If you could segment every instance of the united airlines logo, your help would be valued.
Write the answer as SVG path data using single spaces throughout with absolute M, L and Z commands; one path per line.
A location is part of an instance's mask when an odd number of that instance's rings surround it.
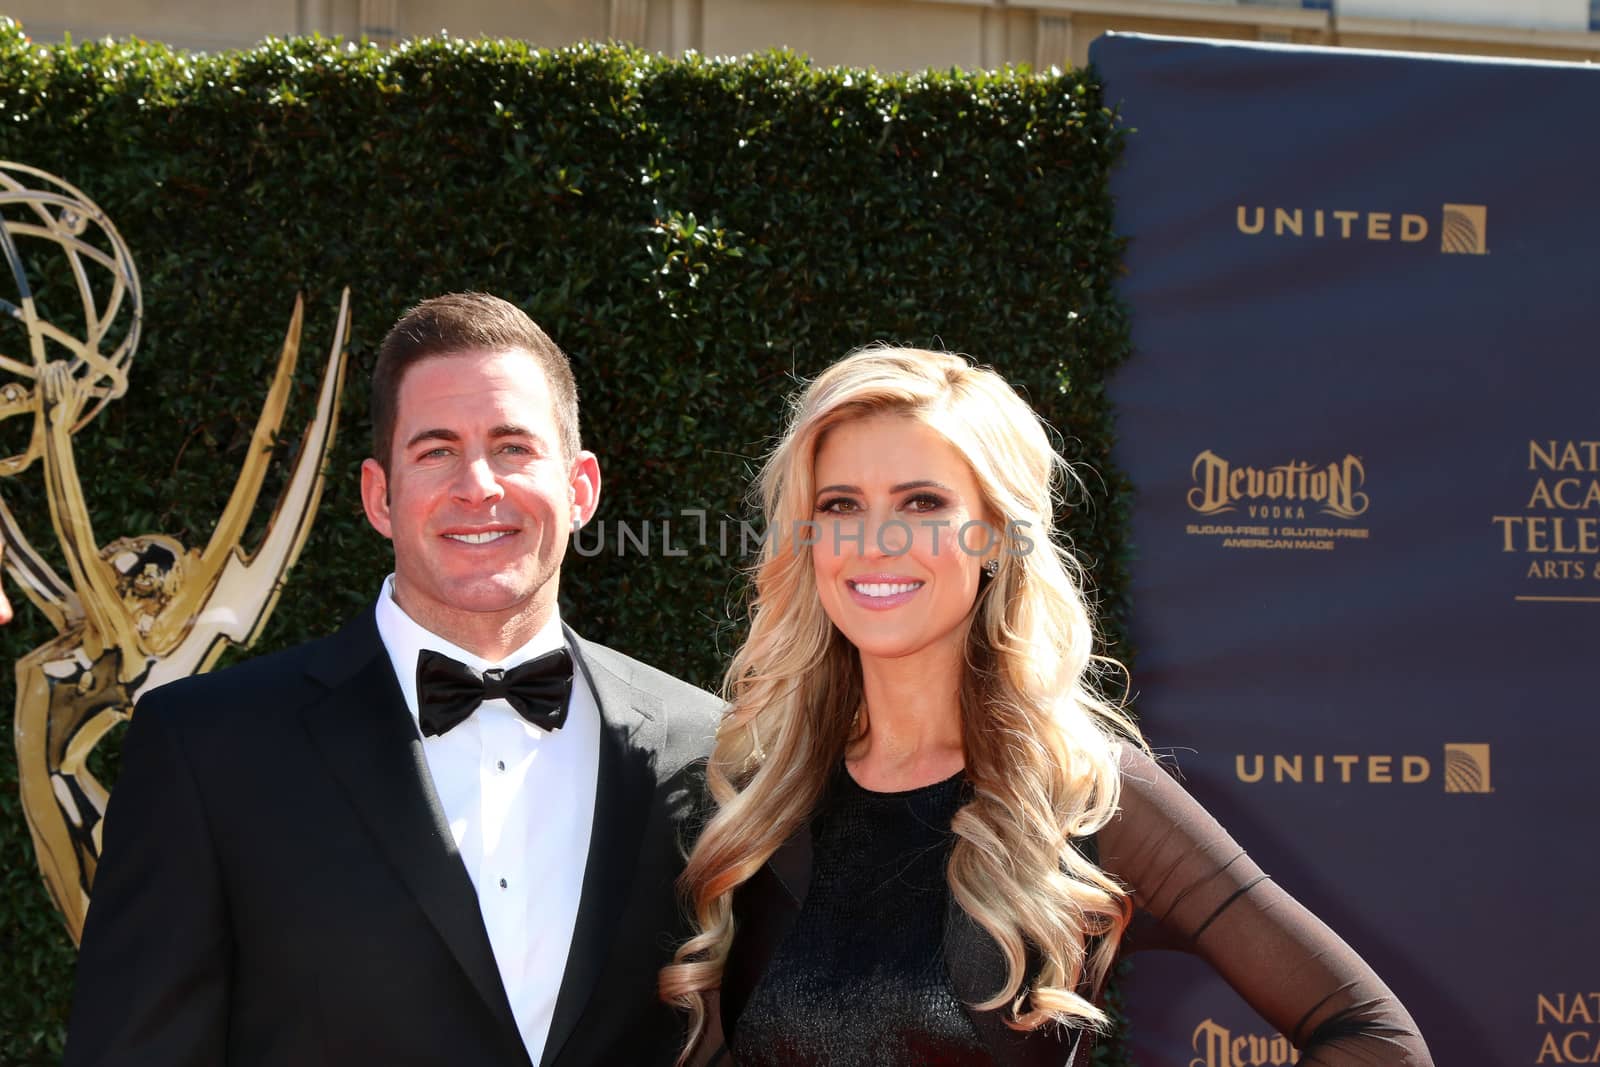
M 1447 793 L 1492 793 L 1490 773 L 1490 746 L 1486 744 L 1447 743 L 1444 748 L 1444 788 Z
M 1443 205 L 1441 251 L 1450 254 L 1485 255 L 1488 251 L 1486 243 L 1487 209 L 1485 205 L 1451 204 Z
M 1441 254 L 1486 255 L 1489 251 L 1487 243 L 1487 205 L 1444 203 L 1437 214 L 1408 211 L 1366 211 L 1333 207 L 1312 208 L 1238 204 L 1235 211 L 1236 231 L 1247 236 L 1388 243 L 1425 246 L 1436 233 Z
M 1243 784 L 1382 785 L 1415 785 L 1441 781 L 1445 794 L 1489 794 L 1494 792 L 1490 771 L 1491 747 L 1488 743 L 1445 743 L 1440 763 L 1421 753 L 1235 753 L 1235 778 Z

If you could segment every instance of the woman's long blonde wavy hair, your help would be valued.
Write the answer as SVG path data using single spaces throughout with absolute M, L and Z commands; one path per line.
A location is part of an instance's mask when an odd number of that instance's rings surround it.
M 704 827 L 680 881 L 698 930 L 660 975 L 660 996 L 691 1014 L 685 1060 L 705 1032 L 708 994 L 719 988 L 733 937 L 732 895 L 812 816 L 849 743 L 864 729 L 862 675 L 856 652 L 824 613 L 801 530 L 812 518 L 814 456 L 825 433 L 843 422 L 887 412 L 921 420 L 943 436 L 969 463 L 997 526 L 1007 532 L 997 572 L 978 595 L 970 625 L 960 700 L 965 771 L 974 793 L 952 820 L 956 840 L 946 872 L 955 901 L 994 938 L 1006 961 L 1006 982 L 977 1009 L 1010 1006 L 1009 1025 L 1028 1030 L 1052 1021 L 1097 1027 L 1107 1020 L 1092 999 L 1106 976 L 1131 910 L 1126 891 L 1069 843 L 1102 827 L 1115 812 L 1119 791 L 1117 736 L 1143 744 L 1127 715 L 1096 692 L 1105 662 L 1093 655 L 1093 626 L 1079 589 L 1078 563 L 1055 542 L 1053 513 L 1066 468 L 1035 413 L 999 375 L 949 353 L 876 347 L 853 352 L 814 380 L 793 402 L 790 423 L 756 483 L 768 532 L 754 576 L 749 636 L 730 664 L 723 687 L 732 707 L 721 725 L 707 774 L 717 811 Z M 1022 988 L 1030 954 L 1040 966 L 1029 988 Z

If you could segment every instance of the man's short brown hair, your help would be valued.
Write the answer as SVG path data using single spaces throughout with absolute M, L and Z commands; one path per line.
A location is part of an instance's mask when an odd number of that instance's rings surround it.
M 401 382 L 407 369 L 422 360 L 467 352 L 525 350 L 537 361 L 548 383 L 564 456 L 570 462 L 581 449 L 576 385 L 567 356 L 543 330 L 519 308 L 505 300 L 482 292 L 450 293 L 426 300 L 408 310 L 392 327 L 381 343 L 371 381 L 370 413 L 373 429 L 373 454 L 386 473 L 389 469 Z

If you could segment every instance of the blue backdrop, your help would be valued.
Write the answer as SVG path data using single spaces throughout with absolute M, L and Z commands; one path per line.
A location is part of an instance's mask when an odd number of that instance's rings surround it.
M 1135 354 L 1115 383 L 1121 463 L 1134 480 L 1136 707 L 1156 748 L 1173 751 L 1188 785 L 1272 874 L 1360 950 L 1413 1011 L 1441 1066 L 1600 1063 L 1600 924 L 1591 916 L 1600 876 L 1596 763 L 1600 740 L 1600 204 L 1600 69 L 1111 35 L 1092 51 L 1112 103 L 1136 129 L 1115 186 L 1121 230 L 1131 239 L 1124 296 L 1133 311 Z M 1180 955 L 1139 956 L 1128 990 L 1136 1059 L 1147 1067 L 1230 1067 L 1289 1062 L 1267 1026 L 1201 964 Z

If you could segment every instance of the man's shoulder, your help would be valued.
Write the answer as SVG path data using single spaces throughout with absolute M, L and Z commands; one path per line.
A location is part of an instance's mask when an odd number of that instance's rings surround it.
M 603 670 L 636 689 L 651 693 L 670 711 L 673 721 L 697 720 L 714 725 L 720 718 L 725 706 L 724 701 L 717 695 L 624 653 L 596 642 L 580 639 L 579 647 L 590 669 Z
M 201 707 L 214 711 L 221 705 L 235 710 L 256 707 L 282 709 L 296 704 L 298 695 L 322 691 L 341 674 L 359 665 L 355 650 L 369 645 L 362 631 L 362 620 L 357 619 L 340 631 L 273 652 L 253 656 L 221 669 L 182 677 L 153 688 L 141 695 L 138 702 L 139 713 L 158 708 L 163 715 L 182 717 L 184 709 Z

